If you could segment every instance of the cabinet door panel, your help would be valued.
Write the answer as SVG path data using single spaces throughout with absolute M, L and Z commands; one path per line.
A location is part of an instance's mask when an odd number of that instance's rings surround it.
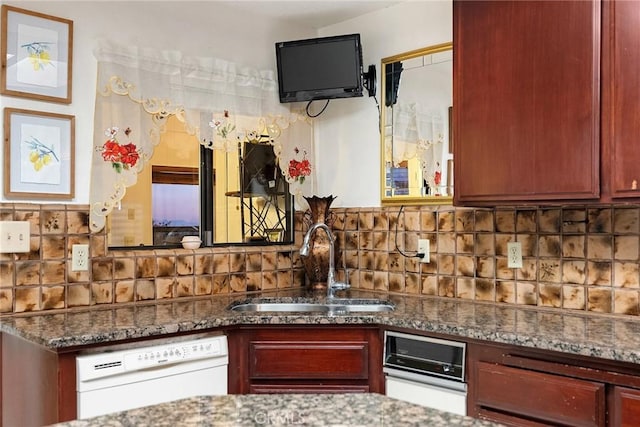
M 577 426 L 597 426 L 604 425 L 605 403 L 605 386 L 601 383 L 577 379 L 482 362 L 477 363 L 478 374 L 476 388 L 476 401 L 479 406 L 518 415 L 530 419 Z
M 314 378 L 323 379 L 327 378 L 364 379 L 368 378 L 368 344 L 364 342 L 349 342 L 351 343 L 326 341 L 290 342 L 266 342 L 254 341 L 250 343 L 249 356 L 250 363 L 249 370 L 250 378 L 256 379 L 265 378 L 288 378 L 293 379 L 297 378 L 310 379 Z
M 599 197 L 599 113 L 600 15 L 598 2 L 512 1 L 456 1 L 454 5 L 454 67 L 455 186 L 454 196 L 458 204 L 478 202 L 590 199 Z
M 635 1 L 612 1 L 604 3 L 603 18 L 610 32 L 605 39 L 605 54 L 603 66 L 603 131 L 603 142 L 610 144 L 610 164 L 611 194 L 612 198 L 640 197 L 640 106 L 639 102 L 640 86 L 640 74 L 637 69 L 640 62 L 640 3 Z
M 625 427 L 634 427 L 640 425 L 640 390 L 617 386 L 614 389 L 614 400 L 613 407 L 610 411 L 613 419 L 611 425 Z
M 250 393 L 257 394 L 270 394 L 293 393 L 313 394 L 316 393 L 367 393 L 371 391 L 367 385 L 348 385 L 344 384 L 338 385 L 291 384 L 290 384 L 252 384 L 250 388 Z

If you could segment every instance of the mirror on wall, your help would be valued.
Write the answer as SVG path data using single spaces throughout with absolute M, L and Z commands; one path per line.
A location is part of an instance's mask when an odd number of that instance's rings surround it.
M 110 213 L 106 223 L 108 246 L 115 249 L 134 247 L 180 247 L 183 236 L 200 236 L 204 245 L 290 243 L 293 239 L 293 208 L 288 186 L 278 166 L 272 145 L 260 140 L 242 141 L 233 151 L 211 150 L 200 145 L 196 137 L 186 132 L 184 125 L 174 116 L 170 116 L 149 164 L 137 176 L 137 182 L 128 188 L 119 206 Z
M 453 48 L 452 43 L 445 43 L 403 53 L 382 59 L 381 64 L 382 95 L 381 126 L 381 201 L 383 205 L 430 204 L 451 204 L 453 197 L 453 155 L 452 132 Z

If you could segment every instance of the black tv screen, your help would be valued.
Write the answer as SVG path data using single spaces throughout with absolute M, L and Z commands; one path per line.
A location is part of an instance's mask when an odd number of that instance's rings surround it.
M 362 51 L 359 34 L 344 35 L 276 43 L 276 54 L 278 73 L 280 103 L 354 97 L 362 97 Z

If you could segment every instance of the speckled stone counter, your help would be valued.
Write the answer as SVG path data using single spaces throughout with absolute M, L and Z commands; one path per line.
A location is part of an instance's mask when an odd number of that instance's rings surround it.
M 364 427 L 379 426 L 423 426 L 438 427 L 461 426 L 496 426 L 497 424 L 422 407 L 377 394 L 325 394 L 305 395 L 286 394 L 282 395 L 238 395 L 207 397 L 198 397 L 106 415 L 85 420 L 78 420 L 55 425 L 61 427 L 152 426 L 156 427 L 229 426 L 299 425 L 310 426 L 360 426 Z
M 55 350 L 61 350 L 95 344 L 110 344 L 121 340 L 150 337 L 161 337 L 167 334 L 199 331 L 234 325 L 315 324 L 375 324 L 476 339 L 634 363 L 640 363 L 640 320 L 618 316 L 562 312 L 555 310 L 483 303 L 434 297 L 421 297 L 399 296 L 354 290 L 346 293 L 340 293 L 340 297 L 389 299 L 397 306 L 393 312 L 338 314 L 316 313 L 251 313 L 230 311 L 227 306 L 250 299 L 267 298 L 283 301 L 316 300 L 299 289 L 284 292 L 220 296 L 146 305 L 134 305 L 115 308 L 8 317 L 0 317 L 0 330 L 10 333 Z

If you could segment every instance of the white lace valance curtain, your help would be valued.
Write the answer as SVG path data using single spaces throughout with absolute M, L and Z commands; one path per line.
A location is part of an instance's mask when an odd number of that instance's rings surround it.
M 259 70 L 215 58 L 185 56 L 181 52 L 120 45 L 104 40 L 99 42 L 94 52 L 98 62 L 97 92 L 95 109 L 93 153 L 90 192 L 90 227 L 94 232 L 104 228 L 106 217 L 125 195 L 126 188 L 136 183 L 138 173 L 145 167 L 159 141 L 167 118 L 172 114 L 184 122 L 188 132 L 194 134 L 202 144 L 210 148 L 231 151 L 236 150 L 238 142 L 266 134 L 273 144 L 281 166 L 293 194 L 312 194 L 314 183 L 313 129 L 311 121 L 304 115 L 290 111 L 289 104 L 283 105 L 278 102 L 277 85 L 273 70 Z M 295 169 L 302 163 L 308 167 Z

